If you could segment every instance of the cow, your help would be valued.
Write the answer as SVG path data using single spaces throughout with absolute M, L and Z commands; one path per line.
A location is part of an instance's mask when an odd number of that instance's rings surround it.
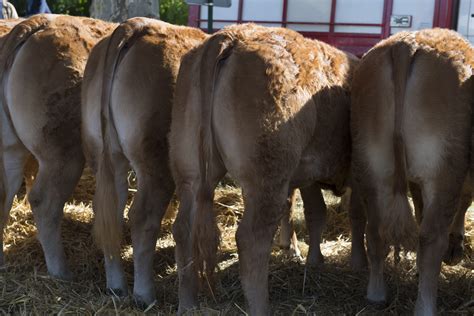
M 123 215 L 128 193 L 127 175 L 131 166 L 136 173 L 138 188 L 129 212 L 134 258 L 134 280 L 133 293 L 138 305 L 147 306 L 156 299 L 152 264 L 161 221 L 175 189 L 169 166 L 167 135 L 170 128 L 174 90 L 182 56 L 204 40 L 207 36 L 198 29 L 174 25 L 147 18 L 132 18 L 119 25 L 113 33 L 101 41 L 92 51 L 85 71 L 82 93 L 82 138 L 86 159 L 96 174 L 97 183 L 93 206 L 95 215 L 94 228 L 96 239 L 104 252 L 107 288 L 118 296 L 127 295 L 127 284 L 120 257 Z
M 80 90 L 83 73 L 88 55 L 95 43 L 114 28 L 112 24 L 93 19 L 56 15 L 37 15 L 16 25 L 3 40 L 3 46 L 0 53 L 1 112 L 0 191 L 1 216 L 0 227 L 2 233 L 14 198 L 21 184 L 25 161 L 31 153 L 39 164 L 39 171 L 28 197 L 38 230 L 38 237 L 44 252 L 48 272 L 51 276 L 63 279 L 70 279 L 72 275 L 67 265 L 62 243 L 60 228 L 64 204 L 72 193 L 81 175 L 84 163 L 80 135 Z M 3 250 L 0 259 L 0 264 L 4 265 Z
M 199 280 L 211 279 L 215 268 L 219 234 L 212 208 L 214 189 L 227 170 L 242 186 L 245 211 L 236 235 L 240 264 L 240 277 L 251 315 L 264 315 L 270 312 L 268 292 L 268 266 L 271 244 L 277 225 L 283 214 L 288 196 L 294 188 L 302 187 L 306 212 L 310 213 L 322 200 L 320 185 L 328 186 L 341 193 L 350 169 L 350 139 L 349 124 L 350 102 L 350 84 L 357 59 L 326 44 L 305 38 L 292 30 L 246 24 L 230 26 L 218 32 L 196 49 L 187 54 L 183 59 L 178 78 L 170 135 L 170 163 L 180 205 L 173 228 L 179 279 L 179 314 L 196 305 Z M 316 238 L 317 226 L 310 216 L 308 226 L 311 239 Z
M 367 293 L 368 300 L 377 303 L 387 302 L 387 290 L 383 275 L 383 264 L 390 245 L 402 245 L 407 249 L 417 249 L 417 265 L 419 273 L 418 295 L 415 308 L 415 315 L 434 315 L 436 310 L 437 285 L 442 259 L 446 256 L 449 244 L 449 228 L 460 203 L 470 203 L 470 194 L 460 202 L 464 184 L 467 180 L 469 168 L 472 116 L 472 69 L 474 65 L 474 55 L 472 46 L 454 31 L 439 29 L 430 29 L 416 32 L 401 32 L 379 43 L 364 56 L 354 76 L 352 88 L 351 129 L 353 143 L 352 162 L 353 179 L 352 188 L 367 212 L 367 242 L 370 271 Z M 418 228 L 407 200 L 408 183 L 419 197 L 420 223 Z M 458 217 L 456 227 L 465 219 L 463 215 Z

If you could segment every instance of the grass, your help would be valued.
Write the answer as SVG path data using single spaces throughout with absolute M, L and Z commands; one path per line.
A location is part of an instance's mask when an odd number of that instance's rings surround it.
M 91 236 L 92 211 L 90 203 L 94 187 L 93 176 L 85 172 L 71 202 L 66 205 L 63 223 L 63 237 L 68 258 L 75 277 L 72 282 L 60 281 L 47 276 L 42 250 L 35 236 L 36 230 L 30 208 L 21 196 L 14 203 L 9 224 L 5 232 L 5 253 L 7 266 L 0 271 L 0 314 L 129 314 L 134 315 L 143 314 L 143 310 L 137 309 L 132 298 L 120 299 L 106 295 L 104 291 L 105 277 L 101 252 L 95 245 Z M 306 268 L 304 263 L 286 256 L 284 252 L 275 247 L 271 257 L 269 281 L 272 312 L 278 315 L 337 315 L 408 314 L 412 312 L 417 291 L 417 279 L 414 253 L 409 253 L 403 256 L 400 264 L 394 265 L 390 255 L 386 268 L 391 300 L 387 306 L 379 307 L 368 305 L 364 298 L 367 282 L 367 272 L 355 273 L 349 269 L 350 234 L 348 216 L 337 208 L 339 200 L 329 194 L 325 194 L 329 215 L 322 250 L 327 262 L 320 268 Z M 243 204 L 239 189 L 229 184 L 218 187 L 215 205 L 222 234 L 219 270 L 217 274 L 214 297 L 204 290 L 200 297 L 201 307 L 195 314 L 224 315 L 243 315 L 246 307 L 238 275 L 238 261 L 234 236 L 237 225 L 243 213 Z M 474 260 L 473 256 L 474 226 L 474 211 L 467 212 L 466 226 L 465 259 L 455 267 L 443 266 L 439 284 L 438 306 L 440 314 L 459 315 L 474 315 Z M 174 242 L 170 231 L 172 220 L 168 218 L 164 221 L 162 234 L 157 244 L 155 256 L 155 281 L 158 295 L 156 304 L 145 310 L 151 314 L 174 314 L 177 309 L 177 273 L 174 261 Z M 295 216 L 295 225 L 303 254 L 307 253 L 306 238 L 301 199 L 298 199 Z M 130 289 L 133 281 L 133 266 L 129 231 L 124 239 L 123 258 Z

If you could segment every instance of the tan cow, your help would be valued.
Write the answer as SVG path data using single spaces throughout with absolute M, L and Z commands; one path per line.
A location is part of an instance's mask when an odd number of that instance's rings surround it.
M 383 302 L 387 300 L 387 292 L 383 274 L 383 264 L 390 244 L 401 244 L 410 249 L 418 245 L 417 263 L 419 272 L 418 296 L 415 311 L 416 315 L 432 315 L 436 313 L 437 284 L 442 260 L 448 248 L 449 227 L 456 211 L 469 166 L 471 127 L 472 81 L 471 77 L 474 64 L 474 53 L 469 43 L 456 33 L 448 30 L 435 29 L 409 33 L 405 32 L 397 34 L 382 42 L 365 55 L 354 77 L 352 102 L 353 167 L 355 178 L 352 189 L 361 196 L 368 213 L 367 240 L 370 268 L 370 273 L 367 297 L 370 301 Z M 421 221 L 419 232 L 407 200 L 408 181 L 413 182 L 419 189 L 423 200 Z
M 39 173 L 28 197 L 38 229 L 38 237 L 44 251 L 48 272 L 53 276 L 61 278 L 70 278 L 71 274 L 67 266 L 61 238 L 60 227 L 64 203 L 70 196 L 81 174 L 84 162 L 80 137 L 80 87 L 87 58 L 92 47 L 97 41 L 111 30 L 113 25 L 93 19 L 54 15 L 37 15 L 16 25 L 5 39 L 0 58 L 1 90 L 2 105 L 1 109 L 2 125 L 0 161 L 1 174 L 0 189 L 1 220 L 0 227 L 2 232 L 13 200 L 21 184 L 25 160 L 31 153 L 39 163 Z
M 150 304 L 156 299 L 152 266 L 156 243 L 162 219 L 174 191 L 174 185 L 169 166 L 167 135 L 171 124 L 171 110 L 175 85 L 182 56 L 205 39 L 206 35 L 198 29 L 171 25 L 160 21 L 144 18 L 133 18 L 121 24 L 112 35 L 100 42 L 92 52 L 86 68 L 83 86 L 82 133 L 86 158 L 96 172 L 97 186 L 94 203 L 95 219 L 94 230 L 97 238 L 104 251 L 107 280 L 107 288 L 119 295 L 127 294 L 127 285 L 120 257 L 123 215 L 128 191 L 127 174 L 131 165 L 137 176 L 138 189 L 129 213 L 134 257 L 134 296 L 141 303 Z
M 267 28 L 251 24 L 230 26 L 217 33 L 197 49 L 185 56 L 179 73 L 170 136 L 170 161 L 180 203 L 178 214 L 173 229 L 175 240 L 179 279 L 179 313 L 197 305 L 199 271 L 210 279 L 215 267 L 219 236 L 212 207 L 214 188 L 227 170 L 241 184 L 245 205 L 245 212 L 236 235 L 239 254 L 241 279 L 251 315 L 263 315 L 270 313 L 268 291 L 268 266 L 271 244 L 278 222 L 281 218 L 289 192 L 296 187 L 306 187 L 309 200 L 315 199 L 314 203 L 305 202 L 305 206 L 316 205 L 320 192 L 318 181 L 338 189 L 343 186 L 349 169 L 350 159 L 349 108 L 349 84 L 356 59 L 320 42 L 306 39 L 294 31 L 278 28 Z M 314 223 L 308 223 L 311 238 L 314 233 Z

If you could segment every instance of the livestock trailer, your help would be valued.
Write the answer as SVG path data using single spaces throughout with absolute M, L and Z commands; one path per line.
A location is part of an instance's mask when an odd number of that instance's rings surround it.
M 227 25 L 237 23 L 253 22 L 268 26 L 286 27 L 297 31 L 310 38 L 316 38 L 358 55 L 362 54 L 380 40 L 400 31 L 437 27 L 455 29 L 474 42 L 474 0 L 233 0 L 230 8 L 214 7 L 214 31 Z M 188 25 L 207 29 L 208 11 L 206 7 L 190 5 Z

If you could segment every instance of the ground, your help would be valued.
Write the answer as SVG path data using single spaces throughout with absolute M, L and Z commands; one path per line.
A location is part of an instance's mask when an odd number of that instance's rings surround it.
M 143 314 L 142 310 L 136 308 L 132 298 L 120 299 L 108 296 L 104 293 L 105 279 L 102 256 L 91 236 L 92 211 L 90 203 L 94 187 L 93 178 L 89 172 L 85 172 L 73 198 L 66 206 L 63 230 L 66 251 L 75 277 L 72 282 L 58 281 L 47 276 L 43 255 L 36 237 L 36 231 L 30 209 L 21 193 L 15 202 L 5 234 L 5 251 L 7 266 L 0 271 L 0 314 Z M 308 314 L 327 315 L 410 314 L 413 309 L 417 291 L 415 257 L 413 253 L 403 254 L 401 263 L 395 266 L 390 258 L 387 265 L 387 277 L 390 290 L 390 303 L 384 307 L 368 305 L 364 298 L 367 281 L 367 272 L 353 273 L 348 266 L 350 239 L 348 216 L 337 208 L 339 200 L 328 193 L 324 194 L 329 207 L 329 218 L 324 238 L 323 253 L 326 257 L 325 266 L 318 268 L 306 268 L 303 262 L 286 257 L 276 246 L 272 254 L 270 269 L 270 294 L 273 313 L 279 315 L 293 315 Z M 201 307 L 195 314 L 218 315 L 244 315 L 245 303 L 238 275 L 238 261 L 234 236 L 237 225 L 243 211 L 243 206 L 239 189 L 228 183 L 220 186 L 216 195 L 216 208 L 222 235 L 219 270 L 216 277 L 215 288 L 212 293 L 205 285 L 200 297 Z M 464 259 L 459 265 L 452 267 L 444 265 L 441 273 L 438 305 L 440 314 L 474 315 L 474 210 L 467 212 L 466 250 Z M 162 234 L 157 245 L 155 259 L 156 284 L 158 296 L 156 304 L 149 307 L 145 312 L 153 314 L 174 314 L 177 309 L 177 273 L 174 261 L 174 242 L 170 232 L 171 218 L 164 221 Z M 296 227 L 303 254 L 308 250 L 305 241 L 307 236 L 302 213 L 302 204 L 299 198 L 295 217 Z M 133 267 L 129 232 L 124 243 L 123 256 L 131 290 Z

